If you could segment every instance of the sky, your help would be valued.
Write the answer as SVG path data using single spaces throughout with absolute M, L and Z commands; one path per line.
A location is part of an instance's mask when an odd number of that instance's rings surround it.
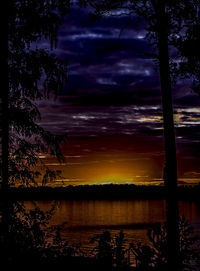
M 91 21 L 87 10 L 72 6 L 69 12 L 64 18 L 58 33 L 58 43 L 55 54 L 62 59 L 66 59 L 68 63 L 68 80 L 63 89 L 56 100 L 40 101 L 39 106 L 42 116 L 41 124 L 47 129 L 55 133 L 67 133 L 68 137 L 62 148 L 66 161 L 60 164 L 54 159 L 48 156 L 41 156 L 51 169 L 62 169 L 64 184 L 79 184 L 131 183 L 138 184 L 149 183 L 160 184 L 163 176 L 164 150 L 161 98 L 159 76 L 154 60 L 144 54 L 153 51 L 146 38 L 145 24 L 141 19 L 138 24 L 135 16 L 107 16 L 94 22 Z M 178 176 L 181 182 L 189 179 L 193 181 L 200 180 L 200 97 L 191 91 L 188 80 L 178 80 L 173 90 L 175 128 L 177 147 Z M 45 41 L 40 46 L 49 48 Z M 60 184 L 62 180 L 56 180 Z

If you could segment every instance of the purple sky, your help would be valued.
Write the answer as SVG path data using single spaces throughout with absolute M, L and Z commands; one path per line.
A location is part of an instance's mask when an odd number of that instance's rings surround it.
M 45 158 L 49 165 L 63 170 L 63 176 L 71 182 L 85 183 L 93 181 L 99 183 L 110 182 L 132 182 L 144 179 L 162 178 L 162 170 L 164 158 L 161 101 L 160 92 L 159 75 L 155 68 L 154 60 L 143 54 L 152 51 L 145 37 L 145 25 L 141 20 L 137 25 L 135 16 L 112 17 L 108 16 L 95 22 L 91 22 L 87 11 L 74 6 L 64 19 L 58 34 L 58 46 L 55 52 L 59 57 L 68 61 L 68 81 L 64 87 L 63 93 L 59 95 L 56 101 L 40 102 L 40 107 L 42 114 L 42 126 L 56 133 L 68 132 L 68 140 L 63 146 L 63 150 L 66 157 L 66 162 L 59 166 L 54 159 Z M 177 142 L 178 169 L 180 178 L 200 178 L 200 97 L 192 92 L 189 86 L 189 82 L 179 80 L 173 90 L 174 107 Z M 49 47 L 44 41 L 42 47 Z

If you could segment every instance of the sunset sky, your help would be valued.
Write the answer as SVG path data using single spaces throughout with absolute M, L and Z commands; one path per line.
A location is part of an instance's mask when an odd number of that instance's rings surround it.
M 164 154 L 161 101 L 159 78 L 153 59 L 146 57 L 143 53 L 152 52 L 145 37 L 145 24 L 141 21 L 136 25 L 136 17 L 118 16 L 113 17 L 109 16 L 95 22 L 91 22 L 87 11 L 73 6 L 64 19 L 58 34 L 58 45 L 55 52 L 59 57 L 68 61 L 68 81 L 64 87 L 63 93 L 58 96 L 57 100 L 42 101 L 38 104 L 42 114 L 42 125 L 47 129 L 56 133 L 68 133 L 68 139 L 62 147 L 66 159 L 65 163 L 60 164 L 53 158 L 46 156 L 42 157 L 51 168 L 63 170 L 62 176 L 67 184 L 122 183 L 141 183 L 154 180 L 158 185 L 163 175 Z M 200 179 L 200 97 L 189 88 L 189 81 L 178 81 L 173 90 L 175 121 L 177 141 L 178 174 L 180 179 Z M 49 48 L 48 44 L 44 42 L 40 45 L 45 48 Z

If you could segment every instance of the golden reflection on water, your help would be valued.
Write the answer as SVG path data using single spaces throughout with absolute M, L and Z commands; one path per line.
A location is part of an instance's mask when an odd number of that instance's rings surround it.
M 160 201 L 152 200 L 76 200 L 68 201 L 63 200 L 61 201 L 57 201 L 55 213 L 51 221 L 51 224 L 59 224 L 64 222 L 68 222 L 68 226 L 125 226 L 135 224 L 153 223 L 160 222 L 164 222 L 165 218 L 165 202 L 161 200 Z M 34 201 L 41 209 L 45 211 L 49 210 L 53 202 L 49 201 Z M 32 208 L 33 206 L 31 202 L 26 202 L 27 208 Z
M 105 230 L 109 230 L 112 234 L 116 234 L 121 230 L 123 230 L 126 236 L 128 242 L 136 241 L 146 243 L 148 242 L 147 231 L 151 224 L 159 222 L 163 223 L 165 220 L 166 205 L 164 200 L 82 200 L 76 201 L 62 200 L 56 202 L 55 212 L 50 222 L 50 225 L 58 225 L 67 222 L 62 231 L 62 237 L 68 240 L 72 243 L 82 243 L 86 247 L 90 247 L 89 241 L 93 236 L 102 232 Z M 200 224 L 200 206 L 198 206 L 193 202 L 189 202 L 179 201 L 180 215 L 184 214 L 189 221 L 199 226 Z M 52 201 L 36 201 L 34 203 L 44 211 L 46 211 L 50 209 L 53 203 Z M 29 201 L 24 203 L 29 210 L 35 206 Z

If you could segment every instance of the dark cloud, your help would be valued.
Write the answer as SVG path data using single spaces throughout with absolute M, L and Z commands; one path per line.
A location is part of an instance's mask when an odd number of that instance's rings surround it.
M 143 21 L 136 23 L 136 17 L 108 17 L 92 23 L 86 10 L 73 7 L 64 19 L 58 35 L 58 47 L 55 52 L 60 58 L 68 60 L 68 68 L 69 78 L 62 93 L 55 102 L 40 102 L 39 106 L 43 115 L 42 126 L 56 133 L 68 132 L 68 142 L 64 149 L 65 154 L 74 157 L 68 165 L 68 169 L 73 179 L 73 170 L 77 173 L 77 164 L 84 170 L 83 164 L 96 165 L 105 164 L 120 163 L 119 158 L 124 164 L 129 164 L 130 168 L 135 165 L 142 171 L 143 167 L 151 168 L 161 176 L 164 157 L 162 118 L 160 85 L 158 71 L 156 71 L 153 59 L 147 57 L 144 53 L 148 53 L 152 51 L 145 37 L 145 25 Z M 199 128 L 200 111 L 199 107 L 200 97 L 194 94 L 189 87 L 190 82 L 179 80 L 173 90 L 173 95 L 175 107 L 175 121 L 177 140 L 178 166 L 181 176 L 189 176 L 186 172 L 195 172 L 196 177 L 199 173 L 198 164 L 200 160 L 199 152 L 200 146 L 199 140 L 200 136 Z M 140 159 L 140 163 L 132 162 Z M 100 170 L 95 166 L 96 171 Z M 41 46 L 45 47 L 45 43 Z

